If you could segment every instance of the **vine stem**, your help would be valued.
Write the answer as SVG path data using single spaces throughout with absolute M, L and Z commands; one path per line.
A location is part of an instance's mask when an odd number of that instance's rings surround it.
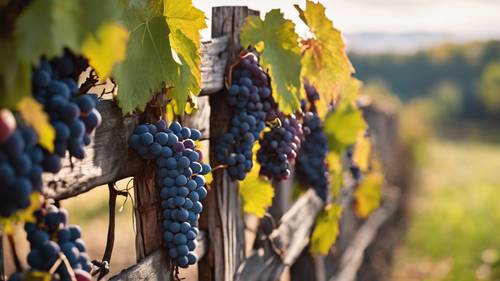
M 21 272 L 22 270 L 22 268 L 20 260 L 18 256 L 15 244 L 14 238 L 12 234 L 7 234 L 7 236 L 11 249 L 14 262 L 16 269 L 17 272 Z
M 216 165 L 213 169 L 212 167 L 212 173 L 216 171 L 216 170 L 223 169 L 228 167 L 228 165 L 222 164 L 217 166 Z
M 108 183 L 109 197 L 109 220 L 108 227 L 107 240 L 104 254 L 102 259 L 102 263 L 105 264 L 107 263 L 109 266 L 114 246 L 115 234 L 115 224 L 116 218 L 115 220 L 116 200 L 119 195 L 123 196 L 127 196 L 129 194 L 126 192 L 117 190 L 115 187 L 115 183 Z M 101 280 L 103 277 L 109 273 L 109 268 L 101 267 L 99 270 L 99 275 L 97 280 Z

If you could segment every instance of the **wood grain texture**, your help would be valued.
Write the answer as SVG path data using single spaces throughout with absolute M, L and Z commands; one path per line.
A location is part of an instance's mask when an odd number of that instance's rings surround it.
M 154 280 L 169 281 L 172 273 L 168 266 L 169 264 L 169 259 L 165 251 L 161 249 L 158 249 L 143 259 L 137 264 L 129 268 L 124 270 L 115 276 L 112 277 L 108 280 L 115 281 L 119 281 Z M 195 252 L 199 260 L 203 258 L 206 252 L 207 244 L 206 235 L 203 231 L 198 235 L 197 242 L 197 246 Z
M 271 246 L 270 242 L 265 242 L 263 247 L 255 250 L 251 256 L 246 259 L 239 269 L 237 274 L 235 280 L 248 281 L 257 281 L 278 280 L 285 267 L 294 263 L 304 249 L 309 244 L 309 239 L 316 216 L 320 212 L 324 205 L 321 199 L 317 196 L 313 190 L 308 190 L 282 217 L 280 225 L 271 234 L 269 238 L 275 246 Z M 282 254 L 277 254 L 278 250 Z
M 209 281 L 231 281 L 237 269 L 243 260 L 245 248 L 243 218 L 241 204 L 238 192 L 237 183 L 231 180 L 228 175 L 226 169 L 219 169 L 212 174 L 214 179 L 206 201 L 206 207 L 200 220 L 200 225 L 208 230 L 209 244 L 207 257 L 199 265 L 199 272 L 200 280 Z M 228 37 L 227 57 L 229 63 L 238 55 L 241 49 L 239 42 L 239 31 L 247 15 L 257 15 L 259 12 L 252 11 L 245 7 L 217 7 L 212 10 L 212 38 Z M 210 139 L 215 140 L 223 135 L 227 130 L 231 115 L 231 108 L 228 104 L 225 97 L 226 92 L 222 90 L 210 95 L 210 107 L 212 113 L 210 117 Z M 214 150 L 215 142 L 210 141 L 210 162 L 213 167 L 217 166 Z

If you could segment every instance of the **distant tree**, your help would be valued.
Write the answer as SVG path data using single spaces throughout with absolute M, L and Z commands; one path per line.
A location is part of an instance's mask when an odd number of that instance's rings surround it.
M 478 92 L 481 100 L 486 109 L 493 113 L 500 113 L 500 63 L 491 63 L 486 67 L 481 76 Z

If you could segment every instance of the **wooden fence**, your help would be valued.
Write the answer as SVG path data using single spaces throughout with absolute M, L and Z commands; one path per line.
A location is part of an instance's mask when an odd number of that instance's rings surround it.
M 201 234 L 195 251 L 199 258 L 198 269 L 199 280 L 210 281 L 245 280 L 277 280 L 285 273 L 292 280 L 355 280 L 361 270 L 370 271 L 365 262 L 376 249 L 370 249 L 377 241 L 378 230 L 400 229 L 401 222 L 393 223 L 391 219 L 398 218 L 404 211 L 402 198 L 409 183 L 401 178 L 401 169 L 406 169 L 406 165 L 399 164 L 406 152 L 402 148 L 397 135 L 397 115 L 390 110 L 383 110 L 369 103 L 365 108 L 365 115 L 375 136 L 375 141 L 380 152 L 387 175 L 388 186 L 382 206 L 365 221 L 357 220 L 349 208 L 352 203 L 354 185 L 345 186 L 341 201 L 346 210 L 341 223 L 341 234 L 331 254 L 325 257 L 311 257 L 308 250 L 309 238 L 316 217 L 323 207 L 322 200 L 311 190 L 292 203 L 289 181 L 276 185 L 276 195 L 271 212 L 279 225 L 268 235 L 257 233 L 253 251 L 246 257 L 245 245 L 253 241 L 245 241 L 245 221 L 238 192 L 238 184 L 230 179 L 225 168 L 214 171 L 212 186 L 204 203 L 205 209 L 200 219 Z M 172 275 L 169 259 L 162 247 L 161 216 L 161 202 L 154 178 L 154 167 L 144 161 L 128 148 L 127 140 L 134 128 L 145 117 L 136 115 L 123 117 L 120 110 L 113 101 L 102 101 L 98 106 L 103 122 L 92 137 L 92 142 L 86 149 L 87 158 L 71 163 L 66 159 L 61 172 L 55 175 L 44 175 L 44 193 L 47 197 L 61 200 L 73 197 L 97 187 L 128 177 L 134 177 L 137 264 L 112 277 L 111 280 L 170 280 Z M 229 106 L 225 100 L 224 75 L 227 64 L 235 58 L 241 48 L 239 41 L 239 31 L 245 17 L 260 14 L 245 7 L 215 7 L 212 12 L 212 40 L 201 44 L 202 90 L 198 99 L 200 109 L 195 115 L 183 118 L 182 123 L 199 129 L 213 141 L 226 131 L 230 120 Z M 386 280 L 387 275 L 374 276 L 365 274 L 369 280 Z M 389 259 L 394 245 L 384 250 Z M 215 166 L 214 153 L 210 153 L 210 163 Z M 214 142 L 210 141 L 210 151 L 214 150 Z M 405 171 L 407 177 L 410 173 Z

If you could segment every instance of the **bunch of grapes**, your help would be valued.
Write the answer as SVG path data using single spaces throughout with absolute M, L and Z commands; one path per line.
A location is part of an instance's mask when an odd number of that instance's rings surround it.
M 265 133 L 263 139 L 260 140 L 260 148 L 257 154 L 257 160 L 261 166 L 260 174 L 269 178 L 279 180 L 284 180 L 288 178 L 290 174 L 290 165 L 294 163 L 301 144 L 301 139 L 303 136 L 302 126 L 293 114 L 292 115 L 288 117 L 283 116 L 280 118 L 281 122 L 281 126 L 271 128 L 271 130 Z
M 33 70 L 33 80 L 34 98 L 44 106 L 44 110 L 49 114 L 50 121 L 56 132 L 55 147 L 55 154 L 45 152 L 47 160 L 44 166 L 44 171 L 55 173 L 59 171 L 61 167 L 60 158 L 65 156 L 67 149 L 72 157 L 83 159 L 85 155 L 84 147 L 90 143 L 90 134 L 101 122 L 101 114 L 95 109 L 99 98 L 94 94 L 79 94 L 79 89 L 77 83 L 76 77 L 81 70 L 81 60 L 72 55 L 68 50 L 64 55 L 49 62 L 44 59 L 41 59 L 39 66 Z
M 162 201 L 163 217 L 162 227 L 164 232 L 163 238 L 168 249 L 169 256 L 181 267 L 185 268 L 196 263 L 197 259 L 193 252 L 196 246 L 195 240 L 199 232 L 197 225 L 200 214 L 203 208 L 200 200 L 204 199 L 207 195 L 204 176 L 211 171 L 210 165 L 202 163 L 202 154 L 195 146 L 195 141 L 201 138 L 201 134 L 198 130 L 180 126 L 179 122 L 172 122 L 168 128 L 165 121 L 161 120 L 155 124 L 143 124 L 136 127 L 133 134 L 129 139 L 129 146 L 145 159 L 156 161 L 156 175 Z
M 316 111 L 315 103 L 320 97 L 315 88 L 305 81 L 305 89 L 308 100 L 302 100 L 302 108 L 305 113 L 303 119 L 303 130 L 305 136 L 300 151 L 298 155 L 296 168 L 299 179 L 306 185 L 313 187 L 319 197 L 326 201 L 328 194 L 329 178 L 328 167 L 326 159 L 328 152 L 328 139 L 322 128 L 322 123 Z
M 35 223 L 25 223 L 25 230 L 27 234 L 27 238 L 31 245 L 27 260 L 31 271 L 53 272 L 52 280 L 63 281 L 69 281 L 74 280 L 73 276 L 79 280 L 91 280 L 90 272 L 92 269 L 92 265 L 86 252 L 86 247 L 84 242 L 81 238 L 81 229 L 77 226 L 71 225 L 67 225 L 68 219 L 68 215 L 67 210 L 51 205 L 46 208 L 38 210 L 34 214 L 36 221 Z M 18 272 L 10 277 L 9 281 L 23 280 L 23 273 Z
M 328 190 L 328 168 L 326 160 L 328 149 L 328 140 L 321 126 L 321 121 L 316 113 L 309 112 L 304 115 L 303 125 L 305 133 L 305 137 L 299 154 L 297 159 L 297 163 L 296 167 L 299 178 L 305 184 L 311 186 L 322 199 L 326 201 Z
M 231 86 L 229 90 L 228 99 L 229 104 L 234 107 L 234 113 L 232 117 L 229 131 L 223 135 L 217 144 L 216 149 L 216 158 L 220 163 L 228 166 L 228 172 L 232 179 L 243 180 L 254 164 L 252 162 L 253 155 L 252 148 L 255 141 L 259 139 L 260 134 L 265 127 L 266 120 L 274 120 L 277 116 L 277 107 L 273 99 L 268 76 L 258 63 L 257 58 L 254 54 L 250 52 L 242 56 L 241 60 L 232 68 L 231 77 Z
M 19 125 L 7 134 L 7 138 L 2 142 L 0 142 L 0 217 L 9 217 L 17 211 L 29 207 L 30 203 L 30 194 L 34 191 L 41 191 L 43 185 L 42 180 L 43 164 L 44 156 L 42 148 L 37 145 L 38 141 L 37 134 L 29 127 L 23 125 Z M 14 117 L 8 114 L 0 116 L 0 124 L 5 124 L 5 122 L 12 122 L 6 120 Z

